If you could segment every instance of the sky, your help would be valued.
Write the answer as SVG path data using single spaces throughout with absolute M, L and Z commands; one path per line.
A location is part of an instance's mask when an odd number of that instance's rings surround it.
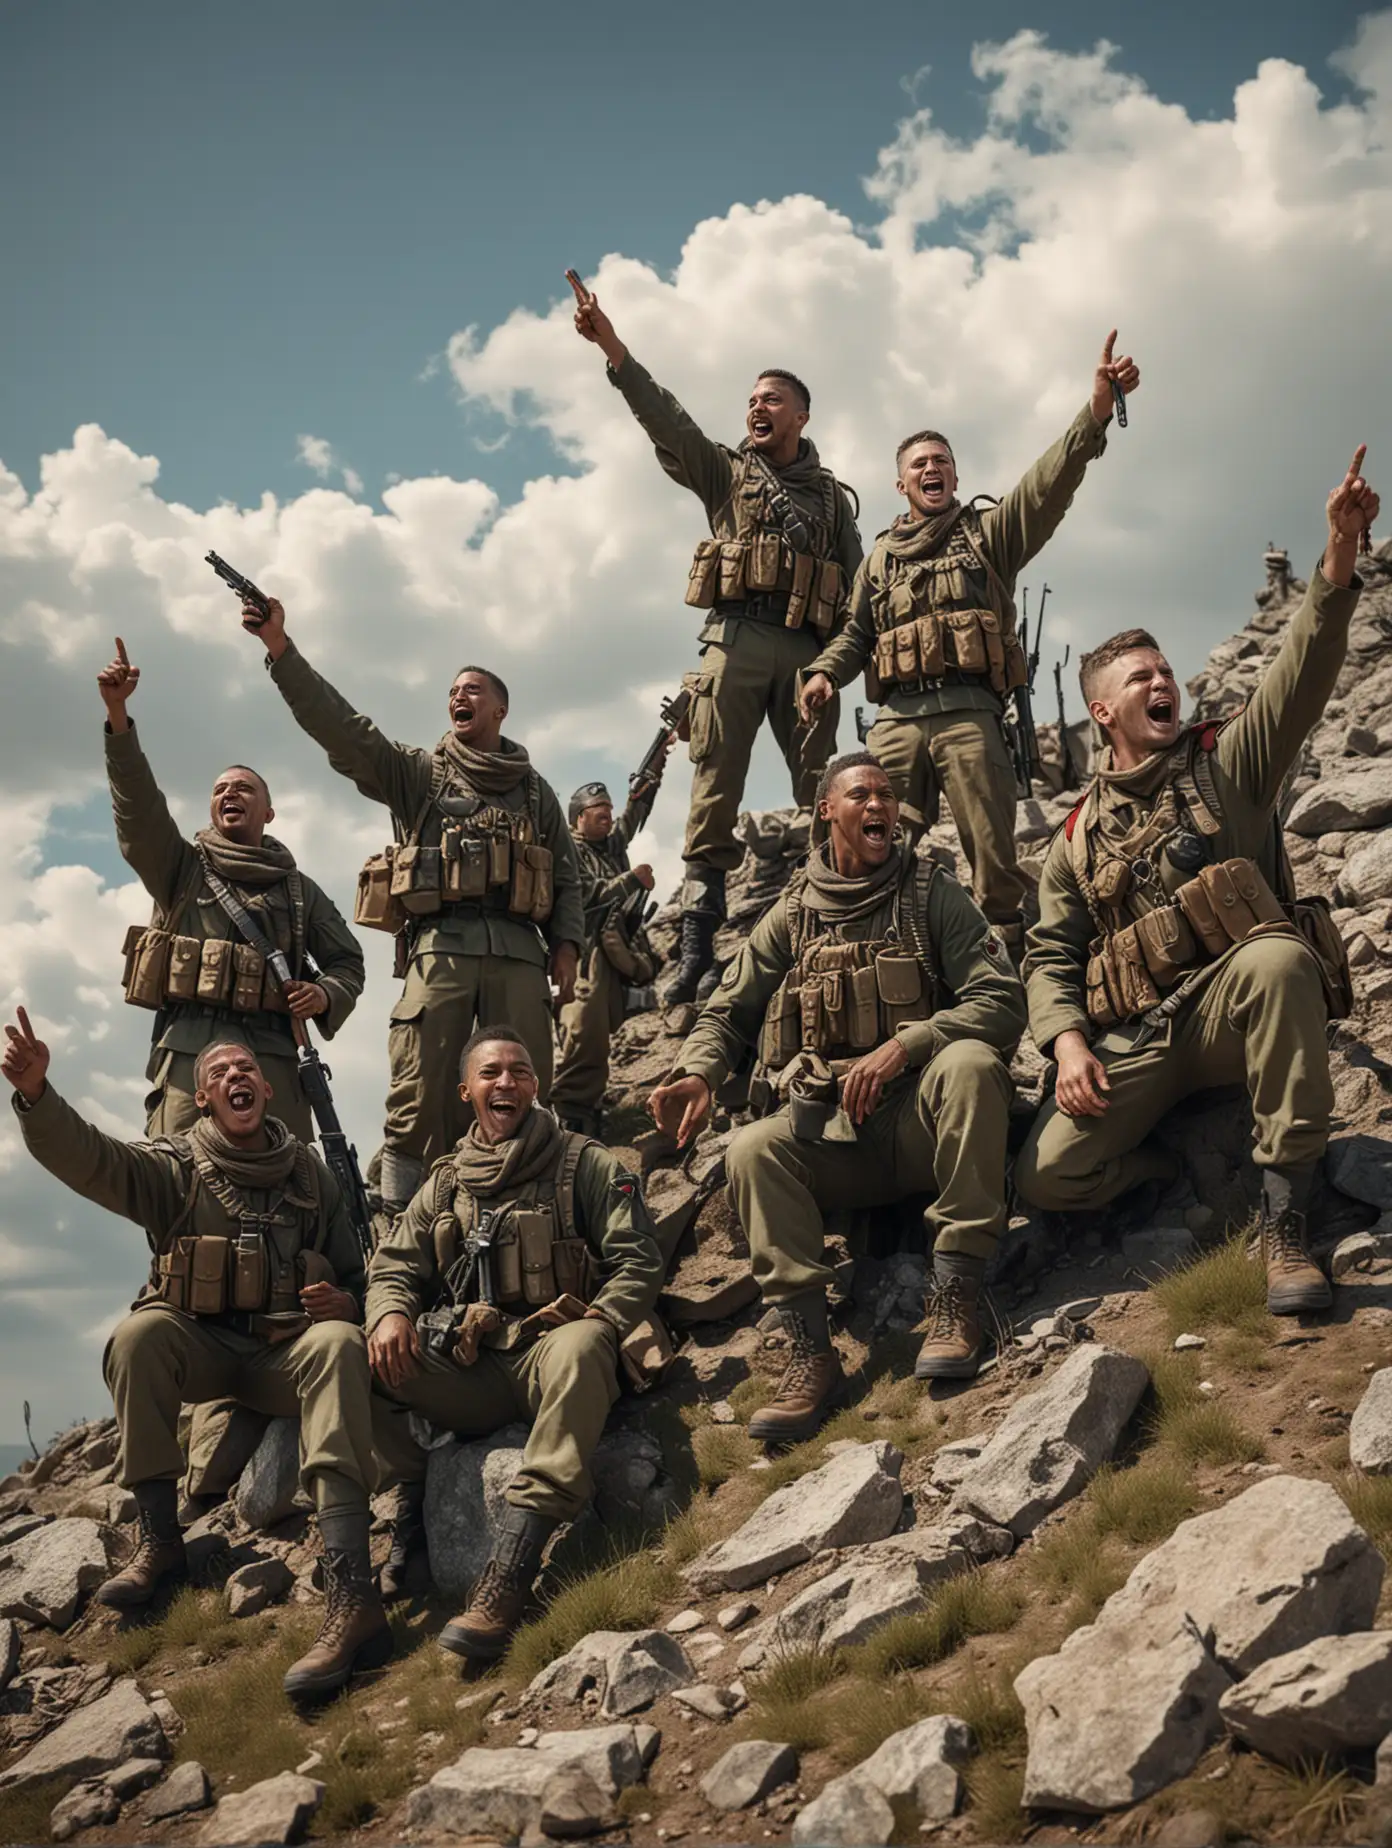
M 125 925 L 149 910 L 111 842 L 94 677 L 119 632 L 145 672 L 134 714 L 180 823 L 197 828 L 217 769 L 249 756 L 272 780 L 279 834 L 347 910 L 357 868 L 388 828 L 293 727 L 201 554 L 211 545 L 283 599 L 305 654 L 394 737 L 433 743 L 455 666 L 483 657 L 514 686 L 510 727 L 562 793 L 594 775 L 621 782 L 651 735 L 659 699 L 694 662 L 696 623 L 680 602 L 700 509 L 668 481 L 570 320 L 562 269 L 580 267 L 635 352 L 713 434 L 736 440 L 749 381 L 762 364 L 790 365 L 813 387 L 812 437 L 861 498 L 867 538 L 894 516 L 894 444 L 924 423 L 949 430 L 968 493 L 1006 489 L 1079 408 L 1109 325 L 1141 362 L 1142 391 L 1027 584 L 1052 584 L 1046 655 L 1139 621 L 1156 627 L 1183 673 L 1245 619 L 1268 538 L 1308 569 L 1321 543 L 1323 497 L 1363 439 L 1374 481 L 1387 429 L 1386 307 L 1392 250 L 1392 13 L 1300 6 L 902 5 L 472 6 L 76 4 L 47 0 L 0 8 L 0 323 L 6 335 L 0 378 L 0 839 L 15 874 L 0 889 L 0 1005 L 25 1001 L 54 1048 L 54 1083 L 109 1133 L 139 1133 L 147 1018 L 120 1005 L 116 959 Z M 25 1396 L 41 1433 L 101 1407 L 100 1349 L 141 1274 L 141 1235 L 78 1202 L 28 1161 L 9 1122 L 0 1122 L 0 1442 L 20 1439 Z M 385 941 L 369 943 L 369 992 L 332 1054 L 343 1113 L 366 1159 L 379 1133 L 390 984 Z M 687 771 L 675 765 L 642 845 L 669 886 L 676 874 Z M 761 746 L 748 792 L 754 806 L 787 800 L 777 760 Z

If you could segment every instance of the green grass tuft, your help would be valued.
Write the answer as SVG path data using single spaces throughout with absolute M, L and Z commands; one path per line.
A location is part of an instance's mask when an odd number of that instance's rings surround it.
M 217 1666 L 204 1669 L 180 1684 L 174 1702 L 186 1726 L 179 1743 L 179 1758 L 201 1761 L 216 1784 L 235 1771 L 239 1790 L 292 1766 L 304 1758 L 310 1730 L 283 1692 L 282 1677 L 292 1662 L 305 1651 L 317 1630 L 322 1613 L 317 1609 L 284 1614 L 280 1629 L 254 1652 L 241 1650 Z
M 888 1738 L 941 1708 L 941 1702 L 908 1676 L 893 1676 L 882 1679 L 859 1678 L 845 1696 L 843 1724 L 832 1743 L 839 1760 L 849 1767 L 863 1762 Z
M 1264 1268 L 1247 1255 L 1247 1235 L 1244 1229 L 1204 1256 L 1159 1279 L 1150 1289 L 1163 1310 L 1174 1335 L 1211 1328 L 1229 1328 L 1252 1334 L 1272 1334 L 1274 1323 L 1266 1307 L 1266 1282 Z
M 662 1535 L 661 1550 L 664 1559 L 674 1568 L 684 1565 L 720 1537 L 720 1524 L 717 1510 L 709 1495 L 703 1491 L 695 1496 L 686 1508 L 670 1520 Z
M 749 1681 L 750 1715 L 756 1729 L 752 1736 L 773 1739 L 789 1744 L 798 1752 L 817 1750 L 827 1745 L 840 1729 L 839 1716 L 817 1698 L 844 1673 L 845 1663 L 839 1651 L 794 1650 L 773 1657 L 767 1667 Z
M 1264 1443 L 1253 1434 L 1222 1404 L 1205 1401 L 1176 1414 L 1165 1422 L 1163 1440 L 1186 1463 L 1230 1464 L 1262 1461 L 1266 1454 Z
M 742 1426 L 707 1424 L 693 1432 L 692 1443 L 700 1484 L 706 1488 L 716 1488 L 745 1468 L 756 1459 L 760 1449 Z
M 1340 1476 L 1335 1485 L 1357 1523 L 1387 1558 L 1392 1559 L 1392 1476 L 1367 1476 L 1351 1471 Z
M 28 1844 L 47 1843 L 50 1838 L 49 1819 L 52 1809 L 71 1786 L 72 1778 L 53 1778 L 25 1788 L 0 1792 L 0 1842 L 11 1844 Z
M 946 1582 L 931 1593 L 922 1609 L 897 1617 L 848 1654 L 855 1673 L 872 1681 L 889 1674 L 929 1666 L 948 1657 L 969 1637 L 1006 1631 L 1013 1627 L 1023 1613 L 1024 1601 L 1016 1589 L 998 1583 L 988 1574 L 975 1569 Z
M 1114 1534 L 1131 1544 L 1146 1545 L 1166 1538 L 1195 1507 L 1197 1500 L 1189 1474 L 1166 1455 L 1149 1454 L 1128 1470 L 1105 1465 L 1096 1475 L 1088 1490 L 1097 1533 L 1104 1536 Z
M 1024 1767 L 1018 1756 L 1000 1751 L 983 1751 L 964 1768 L 967 1809 L 979 1840 L 995 1845 L 1021 1841 L 1031 1824 L 1031 1816 L 1022 1806 Z
M 561 1585 L 545 1613 L 516 1632 L 504 1664 L 509 1681 L 530 1681 L 540 1670 L 594 1630 L 634 1630 L 652 1625 L 664 1601 L 675 1594 L 677 1583 L 675 1568 L 663 1554 L 650 1550 L 628 1554 Z

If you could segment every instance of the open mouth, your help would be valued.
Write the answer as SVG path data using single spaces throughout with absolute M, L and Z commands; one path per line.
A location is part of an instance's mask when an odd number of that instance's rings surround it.
M 491 1096 L 488 1102 L 489 1113 L 500 1123 L 510 1123 L 516 1120 L 519 1110 L 520 1100 L 512 1097 Z
M 1160 696 L 1150 701 L 1146 708 L 1147 718 L 1155 725 L 1166 726 L 1172 722 L 1175 715 L 1174 701 L 1169 696 Z
M 461 703 L 451 707 L 451 714 L 452 722 L 456 725 L 464 725 L 470 723 L 475 715 L 474 709 L 471 703 Z
M 867 818 L 862 825 L 862 833 L 867 842 L 873 844 L 886 844 L 891 837 L 888 822 L 882 818 Z
M 766 417 L 756 415 L 750 418 L 749 427 L 751 436 L 758 440 L 766 440 L 773 435 L 773 425 L 771 420 Z
M 239 801 L 229 800 L 223 802 L 220 806 L 220 816 L 224 821 L 239 822 L 245 819 L 246 811 L 243 805 Z
M 940 494 L 944 491 L 945 484 L 943 479 L 940 475 L 932 474 L 921 477 L 921 491 L 925 497 L 930 497 Z
M 249 1084 L 239 1083 L 228 1089 L 228 1101 L 232 1109 L 239 1114 L 248 1113 L 255 1108 L 256 1098 L 254 1090 Z

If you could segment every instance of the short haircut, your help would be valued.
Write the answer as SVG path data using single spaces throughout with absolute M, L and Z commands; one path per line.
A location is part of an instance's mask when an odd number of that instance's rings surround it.
M 519 1046 L 527 1055 L 529 1063 L 536 1070 L 528 1043 L 520 1031 L 508 1023 L 495 1023 L 477 1028 L 468 1039 L 461 1052 L 459 1070 L 461 1083 L 466 1075 L 469 1060 L 474 1050 L 486 1043 L 500 1042 Z
M 933 429 L 925 429 L 914 433 L 903 439 L 896 450 L 895 462 L 897 471 L 904 453 L 920 443 L 937 442 L 946 447 L 955 464 L 955 458 L 950 441 L 940 432 Z
M 1131 628 L 1117 633 L 1081 656 L 1079 667 L 1079 682 L 1085 704 L 1090 705 L 1097 680 L 1104 670 L 1125 654 L 1142 649 L 1160 652 L 1158 641 L 1147 629 Z
M 788 370 L 775 367 L 767 367 L 761 369 L 757 375 L 757 379 L 770 378 L 779 379 L 790 385 L 802 401 L 804 411 L 810 415 L 810 390 L 799 376 Z
M 259 1062 L 244 1043 L 239 1041 L 220 1041 L 205 1047 L 196 1057 L 193 1072 L 195 1091 L 202 1089 L 205 1070 L 216 1054 L 229 1050 L 250 1055 L 260 1071 Z
M 256 778 L 262 787 L 269 806 L 271 803 L 271 798 L 268 781 L 260 771 L 249 765 L 242 763 L 233 763 L 224 766 L 224 774 L 229 770 L 241 770 Z
M 463 675 L 472 673 L 481 675 L 491 684 L 497 697 L 505 708 L 510 708 L 510 702 L 508 689 L 504 681 L 493 671 L 479 664 L 466 664 L 457 671 L 452 685 L 458 681 Z
M 818 808 L 842 774 L 861 766 L 872 766 L 882 771 L 884 767 L 876 756 L 868 750 L 863 749 L 840 755 L 829 762 L 824 770 L 817 786 L 814 802 L 814 809 Z

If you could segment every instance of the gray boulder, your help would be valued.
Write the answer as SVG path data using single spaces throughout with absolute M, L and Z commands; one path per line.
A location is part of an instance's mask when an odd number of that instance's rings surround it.
M 153 1758 L 135 1758 L 104 1774 L 103 1781 L 114 1793 L 122 1804 L 157 1782 L 165 1771 L 165 1765 L 161 1760 Z
M 14 1620 L 0 1618 L 0 1694 L 5 1690 L 19 1668 L 22 1650 L 20 1634 Z
M 22 1536 L 0 1554 L 0 1616 L 23 1619 L 58 1630 L 66 1629 L 77 1615 L 91 1593 L 109 1574 L 109 1557 L 106 1538 L 100 1524 L 90 1519 L 73 1517 L 47 1523 Z
M 1149 1381 L 1148 1368 L 1137 1358 L 1100 1345 L 1090 1344 L 1076 1349 L 1038 1390 L 1016 1401 L 976 1462 L 963 1474 L 954 1502 L 1022 1538 L 1030 1534 L 1047 1513 L 1078 1493 L 1112 1454 Z
M 299 1841 L 323 1800 L 326 1786 L 317 1780 L 287 1771 L 253 1785 L 245 1791 L 222 1797 L 204 1827 L 199 1840 L 210 1848 L 258 1848 L 264 1844 L 285 1844 Z
M 1336 831 L 1379 828 L 1392 818 L 1392 766 L 1374 762 L 1340 769 L 1326 775 L 1294 803 L 1285 824 L 1288 831 L 1309 838 Z
M 1377 1746 L 1392 1733 L 1392 1631 L 1320 1637 L 1299 1649 L 1266 1661 L 1225 1693 L 1220 1702 L 1221 1717 L 1234 1736 L 1269 1757 L 1292 1762 Z
M 938 1713 L 887 1738 L 872 1755 L 856 1767 L 856 1775 L 869 1780 L 891 1802 L 913 1802 L 921 1823 L 945 1822 L 955 1814 L 961 1797 L 961 1781 L 958 1769 L 976 1750 L 975 1736 L 967 1723 L 951 1715 Z
M 407 1828 L 438 1834 L 474 1835 L 515 1840 L 539 1824 L 543 1799 L 553 1774 L 566 1767 L 581 1770 L 609 1797 L 642 1779 L 645 1764 L 634 1726 L 613 1726 L 543 1735 L 532 1748 L 472 1748 L 408 1795 L 405 1816 Z
M 714 1808 L 727 1812 L 747 1808 L 797 1776 L 798 1762 L 796 1753 L 786 1744 L 751 1739 L 734 1745 L 719 1758 L 701 1780 L 701 1795 Z
M 875 1784 L 858 1769 L 830 1781 L 812 1802 L 800 1810 L 793 1824 L 792 1842 L 809 1848 L 881 1848 L 892 1841 L 896 1823 L 892 1806 Z
M 1392 1207 L 1392 1141 L 1363 1133 L 1331 1141 L 1328 1154 L 1328 1173 L 1335 1186 L 1347 1196 L 1384 1211 Z
M 274 1527 L 297 1510 L 312 1506 L 300 1487 L 300 1419 L 281 1417 L 272 1419 L 233 1491 L 235 1504 L 242 1521 L 252 1529 L 264 1530 Z
M 1383 1368 L 1372 1375 L 1364 1394 L 1353 1414 L 1349 1429 L 1349 1451 L 1351 1464 L 1369 1474 L 1392 1474 L 1392 1368 Z
M 565 1766 L 553 1772 L 542 1792 L 539 1822 L 542 1833 L 547 1837 L 563 1839 L 580 1839 L 606 1830 L 616 1824 L 617 1816 L 612 1799 L 587 1772 L 575 1766 Z
M 168 1758 L 169 1746 L 158 1716 L 131 1679 L 116 1683 L 106 1694 L 68 1716 L 56 1729 L 42 1738 L 24 1757 L 0 1773 L 0 1789 L 26 1787 L 48 1778 L 89 1779 L 136 1758 Z
M 621 1718 L 650 1706 L 653 1701 L 674 1690 L 691 1685 L 698 1677 L 678 1638 L 654 1629 L 638 1632 L 591 1632 L 563 1655 L 546 1666 L 529 1685 L 528 1694 L 561 1702 L 575 1702 L 592 1689 L 601 1697 L 601 1711 L 606 1718 Z
M 1371 837 L 1345 860 L 1338 876 L 1335 895 L 1339 903 L 1362 909 L 1379 900 L 1392 896 L 1392 830 L 1384 829 Z
M 55 1804 L 50 1816 L 50 1835 L 54 1841 L 65 1842 L 81 1829 L 108 1824 L 116 1820 L 120 1810 L 120 1800 L 110 1786 L 98 1779 L 80 1782 Z
M 207 1807 L 209 1800 L 209 1784 L 207 1774 L 202 1765 L 194 1761 L 187 1761 L 174 1768 L 166 1782 L 153 1791 L 144 1804 L 144 1814 L 150 1821 L 158 1821 Z
M 824 1549 L 877 1541 L 894 1530 L 904 1502 L 898 1475 L 904 1458 L 894 1446 L 882 1441 L 848 1446 L 812 1472 L 771 1495 L 735 1533 L 697 1556 L 684 1570 L 686 1580 L 695 1590 L 742 1590 L 763 1582 L 775 1573 L 806 1562 Z
M 253 1561 L 237 1569 L 229 1575 L 225 1587 L 230 1615 L 235 1618 L 250 1617 L 286 1596 L 294 1586 L 295 1578 L 285 1561 L 277 1556 Z

